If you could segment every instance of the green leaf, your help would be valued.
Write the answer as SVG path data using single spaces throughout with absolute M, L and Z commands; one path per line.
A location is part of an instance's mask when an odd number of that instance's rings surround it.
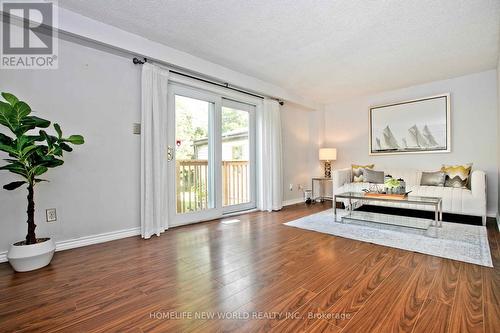
M 0 151 L 3 151 L 13 155 L 18 156 L 18 151 L 10 146 L 2 144 L 0 144 Z
M 63 162 L 65 161 L 56 158 L 52 156 L 50 160 L 46 160 L 41 163 L 41 165 L 45 166 L 49 168 L 54 168 L 59 166 L 65 163 Z
M 33 142 L 37 141 L 39 142 L 44 141 L 44 138 L 42 136 L 38 135 L 27 135 L 27 136 L 29 140 L 29 142 Z
M 0 134 L 0 144 L 8 145 L 12 145 L 14 140 L 8 136 L 1 133 Z
M 0 124 L 1 124 L 7 127 L 12 131 L 14 132 L 15 130 L 14 124 L 15 118 L 15 112 L 13 108 L 10 104 L 0 101 Z
M 32 117 L 30 118 L 36 122 L 36 127 L 41 128 L 48 128 L 50 126 L 51 122 L 45 119 L 34 116 L 30 116 Z
M 37 145 L 38 149 L 36 150 L 36 154 L 40 159 L 44 160 L 48 160 L 50 159 L 50 155 L 49 157 L 46 156 L 48 152 L 48 147 L 44 145 Z
M 18 137 L 16 141 L 17 150 L 19 151 L 23 151 L 21 150 L 24 149 L 25 146 L 29 144 L 29 138 L 27 136 L 23 135 L 19 137 Z
M 39 132 L 40 136 L 44 138 L 44 139 L 47 143 L 50 149 L 52 146 L 52 141 L 50 137 L 44 130 L 40 130 Z
M 34 125 L 30 125 L 22 124 L 18 126 L 14 132 L 16 135 L 17 136 L 21 136 L 25 135 L 28 131 L 35 129 L 35 127 Z
M 40 165 L 35 166 L 31 171 L 30 169 L 30 173 L 35 174 L 33 175 L 38 176 L 43 174 L 48 171 L 48 168 L 46 166 Z
M 38 147 L 36 145 L 32 145 L 24 148 L 21 152 L 21 158 L 26 158 L 34 152 Z
M 34 116 L 29 116 L 24 119 L 23 120 L 23 124 L 26 125 L 33 126 L 34 129 L 36 127 L 41 128 L 46 128 L 50 126 L 51 122 L 47 120 Z
M 84 139 L 83 136 L 79 135 L 71 135 L 70 137 L 65 140 L 66 141 L 76 145 L 80 145 L 84 143 Z
M 4 92 L 1 94 L 7 102 L 13 106 L 19 101 L 17 97 L 12 94 Z
M 13 163 L 5 165 L 1 167 L 0 166 L 0 170 L 7 170 L 11 172 L 22 176 L 26 178 L 28 178 L 28 176 L 24 167 L 22 164 L 18 163 Z
M 14 109 L 16 113 L 16 118 L 17 124 L 20 124 L 22 119 L 27 116 L 31 113 L 31 109 L 29 105 L 26 103 L 22 101 L 20 101 L 14 105 Z
M 59 145 L 61 148 L 62 149 L 67 152 L 69 152 L 73 151 L 73 148 L 66 144 L 67 143 L 61 142 Z
M 9 191 L 14 190 L 27 183 L 25 182 L 27 181 L 16 181 L 3 186 L 4 189 L 9 190 Z
M 48 182 L 48 180 L 35 178 L 34 181 L 35 179 L 35 183 L 44 182 Z
M 57 156 L 62 157 L 63 155 L 63 151 L 61 147 L 60 146 L 56 146 L 53 151 L 53 154 Z
M 59 124 L 55 123 L 54 126 L 55 129 L 58 135 L 58 138 L 61 139 L 62 137 L 62 131 Z
M 44 130 L 40 130 L 39 133 L 41 137 L 43 137 L 44 140 L 49 143 L 54 143 L 52 142 L 56 141 L 51 138 L 56 138 L 50 135 L 45 131 Z
M 31 109 L 27 103 L 19 101 L 13 106 L 3 102 L 0 102 L 0 121 L 3 125 L 8 127 L 17 135 L 21 135 L 26 131 L 20 128 L 24 128 L 22 122 L 26 116 L 31 113 Z

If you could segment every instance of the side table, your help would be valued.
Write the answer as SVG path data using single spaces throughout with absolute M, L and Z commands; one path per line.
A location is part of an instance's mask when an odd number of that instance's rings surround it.
M 320 200 L 322 202 L 326 200 L 328 200 L 332 201 L 333 197 L 325 195 L 325 189 L 326 184 L 331 184 L 332 180 L 331 178 L 319 177 L 314 177 L 316 178 L 312 178 L 312 187 L 311 185 L 312 193 L 312 201 L 316 203 L 316 200 Z M 315 183 L 319 184 L 319 196 L 316 195 L 315 190 Z

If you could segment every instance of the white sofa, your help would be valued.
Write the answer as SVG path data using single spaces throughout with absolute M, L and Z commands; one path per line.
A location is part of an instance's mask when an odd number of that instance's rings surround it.
M 412 170 L 399 170 L 385 169 L 381 167 L 375 169 L 383 171 L 386 175 L 389 174 L 395 178 L 401 178 L 405 180 L 407 191 L 412 191 L 410 195 L 440 197 L 443 199 L 443 212 L 463 215 L 480 216 L 484 226 L 486 223 L 486 175 L 484 171 L 478 170 L 474 170 L 471 175 L 471 189 L 430 186 L 420 186 L 422 171 Z M 360 192 L 364 189 L 369 189 L 369 183 L 353 183 L 351 168 L 335 170 L 332 175 L 333 185 L 333 195 L 351 191 L 354 192 Z M 372 202 L 376 205 L 411 209 L 426 210 L 432 210 L 433 208 L 429 206 L 387 202 Z

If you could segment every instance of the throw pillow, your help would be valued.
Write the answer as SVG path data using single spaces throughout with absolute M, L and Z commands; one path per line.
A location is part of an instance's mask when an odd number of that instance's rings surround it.
M 420 185 L 425 186 L 437 186 L 442 187 L 445 185 L 446 175 L 445 173 L 441 171 L 436 171 L 438 172 L 422 172 L 422 175 Z
M 353 177 L 352 181 L 355 182 L 364 182 L 364 179 L 363 174 L 365 169 L 372 169 L 374 168 L 374 164 L 368 165 L 354 165 L 353 163 L 352 168 L 352 173 Z
M 379 184 L 383 184 L 384 182 L 384 172 L 382 171 L 376 171 L 366 168 L 363 173 L 363 177 L 365 182 Z
M 445 187 L 464 188 L 468 188 L 470 179 L 470 175 L 472 167 L 472 163 L 468 164 L 460 165 L 443 165 L 440 170 L 446 174 Z

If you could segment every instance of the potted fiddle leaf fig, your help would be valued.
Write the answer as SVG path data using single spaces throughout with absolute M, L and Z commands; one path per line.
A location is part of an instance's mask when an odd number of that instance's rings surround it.
M 0 132 L 0 150 L 9 156 L 3 160 L 8 164 L 0 166 L 0 170 L 8 171 L 16 175 L 18 179 L 3 186 L 5 190 L 12 191 L 22 187 L 27 189 L 27 234 L 25 239 L 11 245 L 7 257 L 15 271 L 28 271 L 40 268 L 49 264 L 55 251 L 55 242 L 49 238 L 37 238 L 35 231 L 36 226 L 34 216 L 35 210 L 34 191 L 37 184 L 47 181 L 41 177 L 50 169 L 63 165 L 63 153 L 73 151 L 71 145 L 79 145 L 84 143 L 84 138 L 80 135 L 72 135 L 64 138 L 61 128 L 58 124 L 54 124 L 55 135 L 49 134 L 45 129 L 51 125 L 50 121 L 31 115 L 31 109 L 29 105 L 10 93 L 1 93 L 5 101 L 0 101 L 0 124 L 6 129 Z

